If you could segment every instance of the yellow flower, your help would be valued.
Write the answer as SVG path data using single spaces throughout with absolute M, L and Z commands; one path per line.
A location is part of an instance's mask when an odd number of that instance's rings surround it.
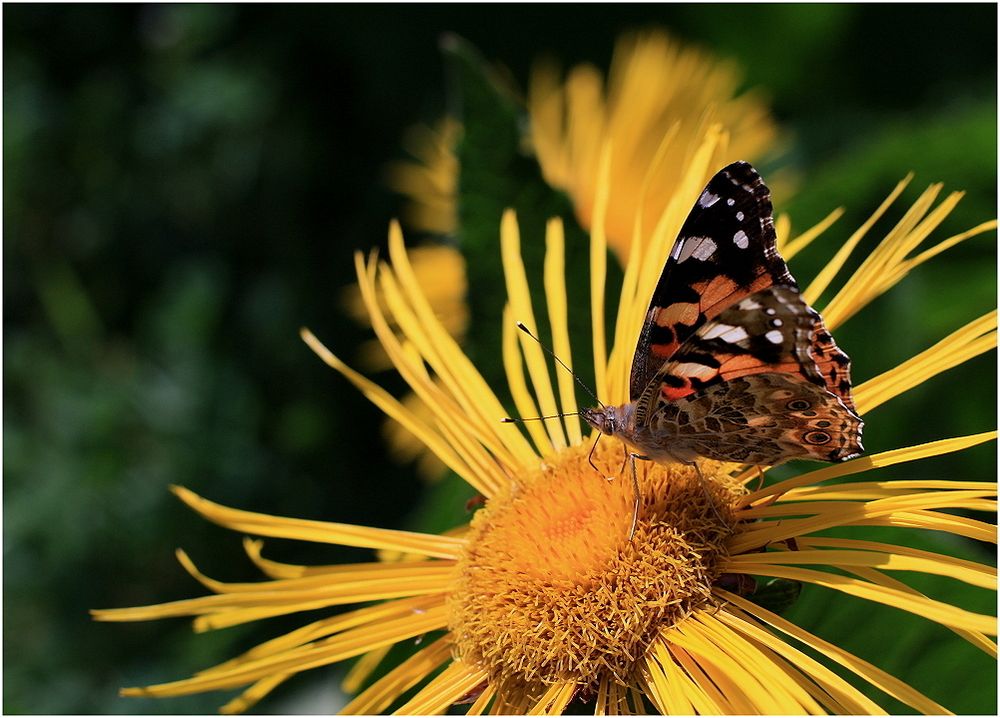
M 452 117 L 445 117 L 433 127 L 419 125 L 410 129 L 404 138 L 404 147 L 413 159 L 393 163 L 387 170 L 387 185 L 409 199 L 403 210 L 402 218 L 405 225 L 415 230 L 440 235 L 451 235 L 456 231 L 458 224 L 456 202 L 459 172 L 459 164 L 455 149 L 462 126 Z
M 570 194 L 580 225 L 591 229 L 597 192 L 598 165 L 603 147 L 610 142 L 614 149 L 605 222 L 608 245 L 625 263 L 637 221 L 641 223 L 640 239 L 646 239 L 685 176 L 694 151 L 715 123 L 730 131 L 730 146 L 720 149 L 718 167 L 739 160 L 757 160 L 774 147 L 778 132 L 764 101 L 755 93 L 737 94 L 742 74 L 734 64 L 722 62 L 697 49 L 681 45 L 661 31 L 648 31 L 623 36 L 617 43 L 606 83 L 595 67 L 581 64 L 571 69 L 563 83 L 553 65 L 542 65 L 532 74 L 528 105 L 531 139 L 547 183 Z
M 630 541 L 632 486 L 622 477 L 622 445 L 605 437 L 588 461 L 589 441 L 575 415 L 524 424 L 528 435 L 498 420 L 509 413 L 437 318 L 418 283 L 396 224 L 388 233 L 391 265 L 357 256 L 358 278 L 373 327 L 387 353 L 432 417 L 423 419 L 342 362 L 305 329 L 304 341 L 487 499 L 468 524 L 438 535 L 276 517 L 223 507 L 177 487 L 177 496 L 209 520 L 243 533 L 376 549 L 392 560 L 337 566 L 295 566 L 263 559 L 259 540 L 245 540 L 246 551 L 269 579 L 258 583 L 223 583 L 204 577 L 181 552 L 182 564 L 215 595 L 153 606 L 95 611 L 99 620 L 120 621 L 192 615 L 200 632 L 301 611 L 353 604 L 368 604 L 318 620 L 185 680 L 122 691 L 127 696 L 168 696 L 247 687 L 224 711 L 243 711 L 295 673 L 362 655 L 348 682 L 357 687 L 393 645 L 431 634 L 413 654 L 362 691 L 344 710 L 349 713 L 439 714 L 458 702 L 471 702 L 469 714 L 562 713 L 574 697 L 588 700 L 596 713 L 880 713 L 881 709 L 854 686 L 787 640 L 791 638 L 924 714 L 947 709 L 887 673 L 748 599 L 745 576 L 774 577 L 809 583 L 922 616 L 995 657 L 996 619 L 926 596 L 888 574 L 897 571 L 937 574 L 996 591 L 995 568 L 893 543 L 829 537 L 826 529 L 864 525 L 928 529 L 995 543 L 996 526 L 950 513 L 953 508 L 995 512 L 996 482 L 934 480 L 828 482 L 878 468 L 953 452 L 996 438 L 993 431 L 869 455 L 758 487 L 758 468 L 701 461 L 705 484 L 689 466 L 641 463 L 638 475 L 641 501 L 636 530 Z M 590 263 L 596 389 L 602 402 L 619 403 L 626 397 L 630 357 L 656 276 L 684 217 L 667 210 L 642 251 L 633 251 L 626 269 L 610 354 L 604 348 L 605 233 L 608 162 L 604 160 L 595 206 Z M 541 347 L 514 328 L 516 319 L 536 330 L 515 216 L 508 211 L 499 229 L 507 289 L 502 351 L 511 393 L 522 417 L 577 410 L 571 377 L 561 370 L 555 387 Z M 824 308 L 828 326 L 833 329 L 928 258 L 969 236 L 995 228 L 991 221 L 923 250 L 920 246 L 959 198 L 955 193 L 933 208 L 940 185 L 928 189 Z M 996 312 L 990 312 L 899 366 L 860 384 L 854 396 L 863 415 L 912 387 L 996 346 Z M 557 219 L 548 224 L 544 286 L 555 351 L 570 364 L 566 301 L 562 225 Z M 689 206 L 697 196 L 721 135 L 712 132 L 677 189 Z M 813 298 L 829 285 L 853 247 L 901 191 L 903 182 L 806 291 Z M 812 230 L 784 245 L 790 255 L 820 233 Z

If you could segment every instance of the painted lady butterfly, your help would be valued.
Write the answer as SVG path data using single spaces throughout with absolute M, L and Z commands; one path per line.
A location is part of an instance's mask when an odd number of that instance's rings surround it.
M 862 423 L 852 400 L 848 356 L 838 349 L 819 314 L 801 299 L 796 282 L 777 251 L 770 192 L 752 165 L 739 161 L 721 170 L 711 179 L 683 225 L 655 288 L 634 356 L 630 380 L 630 402 L 620 406 L 586 409 L 580 413 L 593 428 L 624 441 L 648 460 L 692 464 L 697 457 L 770 466 L 796 457 L 835 462 L 860 456 Z

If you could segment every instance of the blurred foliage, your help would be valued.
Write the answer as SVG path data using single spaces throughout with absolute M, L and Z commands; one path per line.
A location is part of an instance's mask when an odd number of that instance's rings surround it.
M 198 520 L 168 494 L 166 485 L 179 482 L 229 505 L 278 514 L 386 526 L 448 527 L 463 520 L 469 489 L 449 481 L 423 493 L 411 470 L 389 464 L 379 439 L 379 413 L 309 353 L 296 336 L 304 323 L 347 359 L 365 336 L 337 306 L 337 290 L 352 280 L 352 250 L 380 245 L 397 202 L 380 184 L 405 127 L 459 106 L 494 129 L 463 145 L 465 249 L 474 263 L 470 352 L 493 382 L 499 381 L 497 222 L 504 206 L 518 207 L 531 279 L 540 279 L 537 241 L 549 213 L 567 217 L 567 243 L 582 241 L 564 198 L 545 190 L 531 161 L 516 152 L 509 124 L 518 108 L 481 81 L 472 54 L 439 53 L 440 34 L 456 32 L 524 88 L 529 66 L 544 51 L 568 63 L 587 59 L 605 67 L 618 32 L 655 24 L 743 64 L 748 85 L 764 87 L 793 137 L 785 157 L 773 160 L 801 177 L 794 202 L 774 198 L 802 230 L 843 203 L 848 213 L 791 268 L 807 279 L 909 170 L 918 174 L 881 233 L 928 183 L 969 191 L 938 237 L 996 216 L 996 8 L 992 6 L 675 6 L 485 7 L 152 5 L 144 6 L 4 6 L 4 711 L 19 713 L 209 712 L 224 701 L 214 694 L 160 702 L 118 699 L 116 687 L 181 677 L 309 619 L 300 616 L 195 637 L 177 622 L 115 625 L 91 624 L 85 609 L 167 601 L 202 592 L 177 566 L 170 549 L 181 544 L 208 574 L 227 580 L 256 579 L 236 536 Z M 995 305 L 995 237 L 986 234 L 925 265 L 837 333 L 861 379 L 880 373 Z M 992 664 L 921 621 L 807 587 L 794 610 L 802 624 L 899 674 L 954 710 L 989 713 L 996 701 Z M 996 359 L 991 354 L 942 376 L 867 416 L 866 444 L 871 451 L 995 427 Z M 880 472 L 879 477 L 994 478 L 996 450 L 992 446 Z M 270 555 L 297 563 L 357 559 L 362 552 L 271 541 Z M 334 669 L 321 669 L 279 691 L 263 710 L 289 710 L 303 685 L 334 680 Z M 925 590 L 966 605 L 964 593 L 940 580 Z M 989 561 L 986 548 L 964 544 L 952 550 Z M 380 380 L 400 392 L 400 381 L 386 373 Z

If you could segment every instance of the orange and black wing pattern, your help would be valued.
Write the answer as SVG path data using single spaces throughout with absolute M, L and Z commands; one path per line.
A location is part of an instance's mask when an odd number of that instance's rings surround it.
M 770 192 L 755 169 L 747 162 L 737 162 L 722 169 L 710 180 L 680 230 L 652 296 L 633 360 L 630 379 L 630 400 L 637 401 L 664 364 L 698 328 L 746 296 L 773 286 L 798 287 L 777 251 Z

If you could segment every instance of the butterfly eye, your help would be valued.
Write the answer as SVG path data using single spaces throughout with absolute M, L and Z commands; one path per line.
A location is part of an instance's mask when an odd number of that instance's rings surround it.
M 791 401 L 786 404 L 786 406 L 789 410 L 798 411 L 809 409 L 811 405 L 809 401 L 802 399 L 797 399 Z
M 827 433 L 822 431 L 810 431 L 803 436 L 803 439 L 810 444 L 823 444 L 827 443 L 831 440 L 831 436 Z

